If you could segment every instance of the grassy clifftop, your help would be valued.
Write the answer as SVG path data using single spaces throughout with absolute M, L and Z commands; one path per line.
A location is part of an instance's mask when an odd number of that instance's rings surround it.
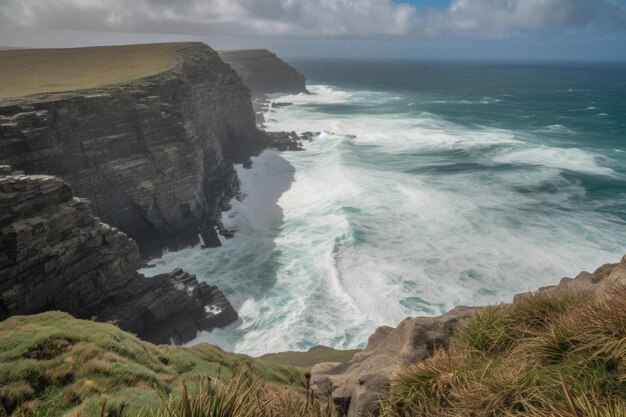
M 169 68 L 177 50 L 188 44 L 183 43 L 151 44 L 57 49 L 16 49 L 0 50 L 0 99 L 43 93 L 49 93 L 71 91 L 121 83 L 163 72 Z
M 31 316 L 15 316 L 0 323 L 0 402 L 8 413 L 35 410 L 34 416 L 86 416 L 99 415 L 102 401 L 106 398 L 108 409 L 114 409 L 126 401 L 127 416 L 135 416 L 140 410 L 160 406 L 159 393 L 177 395 L 182 380 L 186 381 L 191 390 L 201 376 L 208 376 L 227 382 L 242 368 L 255 379 L 265 384 L 292 387 L 300 386 L 302 375 L 298 369 L 280 366 L 255 360 L 247 356 L 227 353 L 214 346 L 202 344 L 188 348 L 173 346 L 156 346 L 143 341 L 113 325 L 75 319 L 66 313 L 49 312 Z M 22 409 L 15 410 L 20 403 Z

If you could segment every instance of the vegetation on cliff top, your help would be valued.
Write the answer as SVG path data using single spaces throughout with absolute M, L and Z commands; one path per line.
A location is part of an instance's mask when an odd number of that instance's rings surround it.
M 267 354 L 257 358 L 263 361 L 284 366 L 291 366 L 301 368 L 305 370 L 309 370 L 316 364 L 324 362 L 348 362 L 357 353 L 361 350 L 339 350 L 323 346 L 315 346 L 304 352 L 289 351 L 285 352 Z
M 32 316 L 16 316 L 0 323 L 0 415 L 26 416 L 177 417 L 285 417 L 289 416 L 336 417 L 330 398 L 324 393 L 313 393 L 308 387 L 310 374 L 299 368 L 280 365 L 242 355 L 227 353 L 214 346 L 202 344 L 191 347 L 157 346 L 142 341 L 110 324 L 75 319 L 65 313 L 50 312 Z M 382 417 L 435 416 L 460 416 L 609 417 L 626 415 L 626 291 L 624 287 L 602 298 L 581 292 L 554 291 L 522 296 L 514 303 L 485 307 L 461 325 L 431 357 L 413 365 L 395 378 L 381 400 Z M 267 358 L 277 363 L 292 362 L 306 366 L 335 353 L 326 349 L 313 349 L 312 352 L 272 355 Z
M 0 324 L 0 403 L 8 415 L 59 416 L 99 416 L 102 400 L 107 400 L 107 410 L 118 409 L 124 401 L 127 415 L 134 416 L 144 409 L 163 406 L 159 396 L 178 395 L 182 381 L 186 381 L 188 389 L 193 391 L 206 376 L 227 383 L 236 375 L 242 372 L 262 386 L 297 388 L 301 386 L 302 374 L 300 370 L 259 361 L 245 355 L 227 353 L 216 347 L 202 344 L 187 348 L 167 345 L 157 346 L 143 341 L 111 324 L 79 320 L 60 312 L 49 312 L 31 316 L 13 316 Z
M 43 93 L 65 92 L 126 82 L 165 71 L 171 66 L 174 53 L 186 43 L 151 44 L 55 49 L 9 49 L 0 51 L 0 99 Z
M 609 417 L 626 416 L 626 289 L 619 289 L 607 298 L 595 298 L 589 294 L 573 292 L 550 292 L 522 297 L 512 304 L 497 305 L 482 309 L 455 332 L 447 345 L 436 351 L 431 358 L 412 366 L 393 380 L 389 391 L 382 400 L 384 417 L 427 416 L 493 416 L 578 417 L 586 416 Z

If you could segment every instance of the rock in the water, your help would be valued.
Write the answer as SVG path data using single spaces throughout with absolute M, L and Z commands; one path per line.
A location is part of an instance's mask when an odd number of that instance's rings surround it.
M 294 104 L 290 102 L 274 102 L 270 104 L 272 108 L 281 108 L 291 106 Z
M 279 132 L 267 132 L 268 137 L 270 138 L 269 147 L 281 151 L 299 151 L 304 150 L 302 143 L 304 141 L 311 141 L 315 135 L 319 135 L 319 133 L 309 132 L 305 132 L 299 135 L 295 132 L 285 132 L 281 131 Z
M 50 310 L 62 310 L 81 318 L 96 318 L 101 321 L 116 321 L 120 327 L 154 343 L 185 342 L 195 337 L 197 332 L 223 326 L 237 319 L 237 314 L 221 292 L 216 287 L 198 282 L 194 276 L 179 270 L 152 278 L 147 278 L 137 273 L 140 261 L 137 244 L 124 233 L 102 222 L 91 214 L 88 200 L 74 197 L 70 186 L 58 177 L 42 175 L 6 174 L 8 170 L 2 168 L 0 178 L 0 320 L 12 315 L 30 314 Z

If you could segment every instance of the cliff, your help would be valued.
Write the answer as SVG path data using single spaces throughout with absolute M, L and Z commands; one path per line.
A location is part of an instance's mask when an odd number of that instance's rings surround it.
M 484 348 L 493 357 L 483 358 L 484 352 L 466 360 L 466 364 L 483 372 L 481 378 L 486 376 L 492 363 L 504 363 L 494 376 L 501 378 L 504 372 L 514 376 L 513 365 L 502 358 L 503 352 L 498 349 L 491 352 L 492 338 L 511 337 L 509 343 L 513 346 L 516 337 L 522 340 L 509 353 L 515 362 L 528 363 L 522 352 L 527 346 L 542 342 L 537 337 L 544 331 L 560 345 L 554 348 L 567 350 L 569 346 L 578 346 L 580 342 L 566 340 L 567 333 L 558 325 L 567 327 L 571 323 L 581 329 L 581 318 L 567 316 L 580 310 L 583 314 L 606 310 L 617 313 L 626 311 L 626 255 L 619 264 L 606 264 L 592 273 L 582 272 L 574 278 L 563 278 L 558 285 L 541 288 L 535 292 L 516 295 L 513 304 L 493 307 L 458 307 L 442 316 L 407 318 L 396 327 L 381 327 L 369 338 L 367 347 L 345 363 L 322 363 L 313 367 L 312 385 L 319 392 L 332 391 L 332 397 L 340 414 L 351 417 L 369 413 L 380 414 L 382 405 L 391 408 L 384 411 L 383 416 L 429 415 L 510 415 L 503 412 L 476 414 L 467 408 L 459 412 L 459 408 L 447 407 L 466 394 L 459 388 L 443 397 L 443 391 L 452 384 L 450 363 L 442 363 L 441 375 L 437 374 L 438 358 L 458 355 L 458 350 L 479 351 Z M 586 333 L 602 332 L 612 334 L 618 347 L 624 344 L 624 315 L 614 318 L 604 311 L 603 322 L 595 328 L 586 329 Z M 416 400 L 415 394 L 419 391 L 421 374 L 426 382 L 433 378 L 432 396 L 437 396 L 442 403 L 429 411 L 424 411 L 424 399 Z M 458 347 L 443 353 L 456 329 L 464 324 L 468 324 L 457 338 L 474 345 Z M 477 392 L 480 388 L 470 388 L 470 382 L 475 384 L 474 375 L 463 381 L 460 376 L 467 368 L 456 370 L 456 381 Z M 593 348 L 571 359 L 578 361 L 604 353 Z M 530 328 L 518 333 L 515 323 L 506 329 L 499 328 L 515 321 L 527 327 L 540 323 L 538 328 Z M 553 316 L 564 316 L 558 321 L 554 330 L 543 323 Z M 489 392 L 482 395 L 483 407 L 500 393 Z M 535 414 L 523 409 L 520 415 L 558 415 L 548 409 L 547 414 Z M 533 381 L 536 392 L 541 392 L 543 380 Z M 547 364 L 543 363 L 532 365 L 548 374 Z M 411 400 L 420 402 L 414 409 L 404 408 Z M 619 294 L 610 306 L 601 301 L 613 296 Z M 581 374 L 590 372 L 589 381 L 594 379 L 593 370 L 582 369 Z M 504 385 L 512 387 L 525 381 L 509 381 Z M 441 352 L 432 365 L 428 361 L 437 352 Z M 520 395 L 520 403 L 529 398 L 523 391 Z M 572 372 L 567 368 L 574 365 L 565 362 L 565 371 Z M 593 301 L 594 296 L 600 297 L 600 301 Z M 469 322 L 476 314 L 475 323 Z M 433 381 L 438 375 L 441 381 Z M 391 385 L 391 397 L 387 394 Z M 502 395 L 512 396 L 510 392 Z
M 152 246 L 165 247 L 196 243 L 200 233 L 208 246 L 220 245 L 214 228 L 229 201 L 238 192 L 238 181 L 232 162 L 243 161 L 266 145 L 266 138 L 256 127 L 249 91 L 235 72 L 209 47 L 199 42 L 168 45 L 84 48 L 72 56 L 71 64 L 83 68 L 90 67 L 85 61 L 96 55 L 103 61 L 113 60 L 116 64 L 110 71 L 122 72 L 125 78 L 133 77 L 133 51 L 140 57 L 148 49 L 151 55 L 165 54 L 155 65 L 145 70 L 146 76 L 118 83 L 62 92 L 46 93 L 3 99 L 0 103 L 0 162 L 31 174 L 59 175 L 71 184 L 77 195 L 88 198 L 96 215 L 105 222 L 119 228 L 137 241 L 143 251 L 148 251 Z M 44 66 L 40 71 L 66 73 L 66 67 L 47 66 L 45 57 L 50 55 L 42 52 L 30 60 L 31 66 Z M 91 86 L 99 82 L 87 79 L 78 86 Z M 115 78 L 102 76 L 104 82 Z
M 115 321 L 124 329 L 156 343 L 185 342 L 195 337 L 198 331 L 221 327 L 237 319 L 237 314 L 221 292 L 215 287 L 197 281 L 194 276 L 177 269 L 170 274 L 149 278 L 136 273 L 140 259 L 137 245 L 122 232 L 93 217 L 87 200 L 74 197 L 70 186 L 58 177 L 41 175 L 24 175 L 18 172 L 11 173 L 9 167 L 3 165 L 0 169 L 0 321 L 12 315 L 31 314 L 49 310 L 61 310 L 81 318 L 95 318 L 100 321 Z
M 273 53 L 265 49 L 248 49 L 245 50 L 220 51 L 219 54 L 223 61 L 230 65 L 239 75 L 243 81 L 250 89 L 254 97 L 259 97 L 266 94 L 279 93 L 309 93 L 306 89 L 304 76 Z

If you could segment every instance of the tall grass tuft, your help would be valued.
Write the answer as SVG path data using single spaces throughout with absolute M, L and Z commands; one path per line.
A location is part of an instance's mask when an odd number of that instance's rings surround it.
M 494 417 L 498 416 L 565 417 L 603 417 L 626 416 L 626 288 L 617 288 L 607 297 L 597 298 L 588 294 L 576 292 L 554 292 L 523 296 L 514 303 L 484 308 L 460 327 L 452 336 L 446 348 L 437 351 L 429 358 L 408 368 L 391 382 L 388 392 L 381 399 L 382 417 L 434 416 L 459 416 Z
M 335 417 L 333 403 L 330 398 L 318 398 L 310 388 L 310 376 L 303 381 L 304 386 L 301 390 L 262 383 L 258 378 L 254 378 L 247 370 L 238 371 L 230 382 L 225 383 L 206 377 L 202 377 L 195 390 L 190 393 L 185 382 L 181 383 L 180 396 L 171 395 L 167 397 L 160 393 L 161 407 L 146 410 L 142 413 L 142 417 L 288 417 L 292 416 L 313 417 Z

